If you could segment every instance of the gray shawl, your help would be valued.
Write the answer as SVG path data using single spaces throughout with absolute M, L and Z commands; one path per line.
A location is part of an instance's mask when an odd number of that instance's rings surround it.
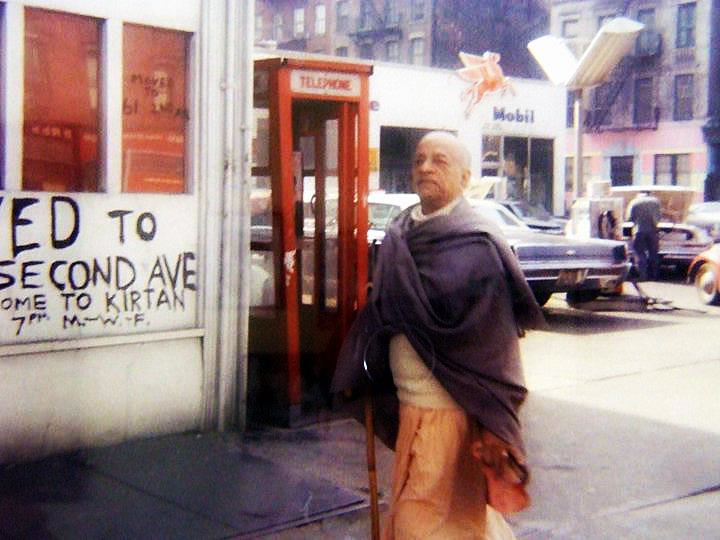
M 480 424 L 524 454 L 524 447 L 520 433 L 518 410 L 526 395 L 520 360 L 518 338 L 527 328 L 544 328 L 545 321 L 513 253 L 499 230 L 483 218 L 463 199 L 449 214 L 418 223 L 412 222 L 408 208 L 391 224 L 380 249 L 369 300 L 353 324 L 340 352 L 332 387 L 333 392 L 356 387 L 369 379 L 378 384 L 390 380 L 387 344 L 391 336 L 398 333 L 404 334 L 436 378 L 462 408 Z M 392 423 L 385 429 L 392 434 L 398 421 L 393 411 L 384 420 Z M 382 410 L 375 417 L 384 416 Z

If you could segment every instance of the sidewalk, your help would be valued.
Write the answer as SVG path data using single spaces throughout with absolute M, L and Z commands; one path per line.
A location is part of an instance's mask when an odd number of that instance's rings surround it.
M 358 528 L 355 538 L 366 538 L 369 532 L 367 480 L 364 431 L 362 425 L 347 418 L 295 429 L 265 429 L 244 434 L 183 434 L 134 441 L 111 447 L 91 449 L 70 455 L 53 457 L 33 463 L 0 466 L 0 538 L 83 538 L 190 538 L 195 539 L 276 537 L 281 531 L 316 521 L 349 514 L 358 523 L 342 525 L 346 529 Z M 378 443 L 378 464 L 381 494 L 386 495 L 392 454 Z M 347 530 L 338 537 L 348 537 Z

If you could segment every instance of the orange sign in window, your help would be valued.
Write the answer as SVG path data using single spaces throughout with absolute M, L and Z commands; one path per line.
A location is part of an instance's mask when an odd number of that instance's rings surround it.
M 124 28 L 123 105 L 123 191 L 136 192 L 181 193 L 186 191 L 186 134 L 188 119 L 186 83 L 188 34 L 181 32 L 136 25 L 126 24 Z
M 22 188 L 26 190 L 47 191 L 98 191 L 98 115 L 99 45 L 100 23 L 97 19 L 33 8 L 25 8 L 24 105 Z

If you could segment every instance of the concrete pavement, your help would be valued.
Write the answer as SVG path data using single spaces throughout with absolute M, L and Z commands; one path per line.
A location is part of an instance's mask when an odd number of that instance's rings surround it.
M 716 388 L 720 373 L 720 308 L 700 306 L 690 288 L 677 283 L 646 284 L 649 293 L 673 301 L 650 311 L 632 294 L 570 308 L 559 295 L 550 300 L 546 311 L 551 331 L 530 333 L 521 343 L 531 395 L 522 413 L 532 475 L 530 490 L 534 505 L 509 519 L 519 539 L 717 538 L 720 527 L 720 411 Z M 0 538 L 200 538 L 355 539 L 370 538 L 364 429 L 353 419 L 326 418 L 324 422 L 297 429 L 265 428 L 240 435 L 187 435 L 129 443 L 106 449 L 90 450 L 79 462 L 75 457 L 0 470 Z M 381 499 L 389 495 L 392 453 L 376 442 Z M 37 466 L 35 476 L 22 476 Z

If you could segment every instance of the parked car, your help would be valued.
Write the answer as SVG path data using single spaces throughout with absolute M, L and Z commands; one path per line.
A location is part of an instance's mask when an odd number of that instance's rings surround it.
M 694 258 L 689 267 L 687 277 L 689 282 L 694 282 L 699 297 L 702 302 L 709 305 L 716 304 L 720 304 L 720 244 L 715 244 L 709 249 L 704 251 Z
M 625 242 L 595 239 L 583 240 L 573 239 L 558 235 L 544 234 L 532 229 L 496 201 L 469 199 L 473 207 L 489 220 L 499 226 L 519 260 L 521 268 L 539 303 L 543 306 L 554 292 L 566 292 L 569 302 L 590 301 L 605 291 L 614 291 L 625 279 L 630 269 Z M 395 215 L 418 200 L 416 196 L 398 196 L 394 194 L 378 194 L 369 199 L 370 215 Z M 378 222 L 375 231 L 375 243 L 380 242 L 388 222 Z M 396 206 L 395 210 L 381 209 L 380 205 Z M 371 222 L 371 230 L 375 225 Z
M 686 216 L 685 223 L 696 226 L 705 230 L 714 242 L 720 242 L 720 201 L 710 201 L 691 205 Z
M 695 257 L 712 246 L 712 239 L 699 227 L 683 223 L 661 222 L 658 225 L 660 267 L 666 267 L 683 271 L 688 267 Z M 624 222 L 622 231 L 623 238 L 627 243 L 631 261 L 635 263 L 635 257 L 632 248 L 632 222 Z
M 592 300 L 605 292 L 613 292 L 627 278 L 631 265 L 628 257 L 626 244 L 622 241 L 598 239 L 578 239 L 557 235 L 550 235 L 533 230 L 497 202 L 490 200 L 471 200 L 472 206 L 485 217 L 499 226 L 519 260 L 521 268 L 539 304 L 544 305 L 554 292 L 566 292 L 567 300 L 572 303 Z
M 498 202 L 511 212 L 528 226 L 541 232 L 556 234 L 564 234 L 566 224 L 567 220 L 555 217 L 543 207 L 538 205 L 533 205 L 526 201 L 522 200 L 498 200 Z

